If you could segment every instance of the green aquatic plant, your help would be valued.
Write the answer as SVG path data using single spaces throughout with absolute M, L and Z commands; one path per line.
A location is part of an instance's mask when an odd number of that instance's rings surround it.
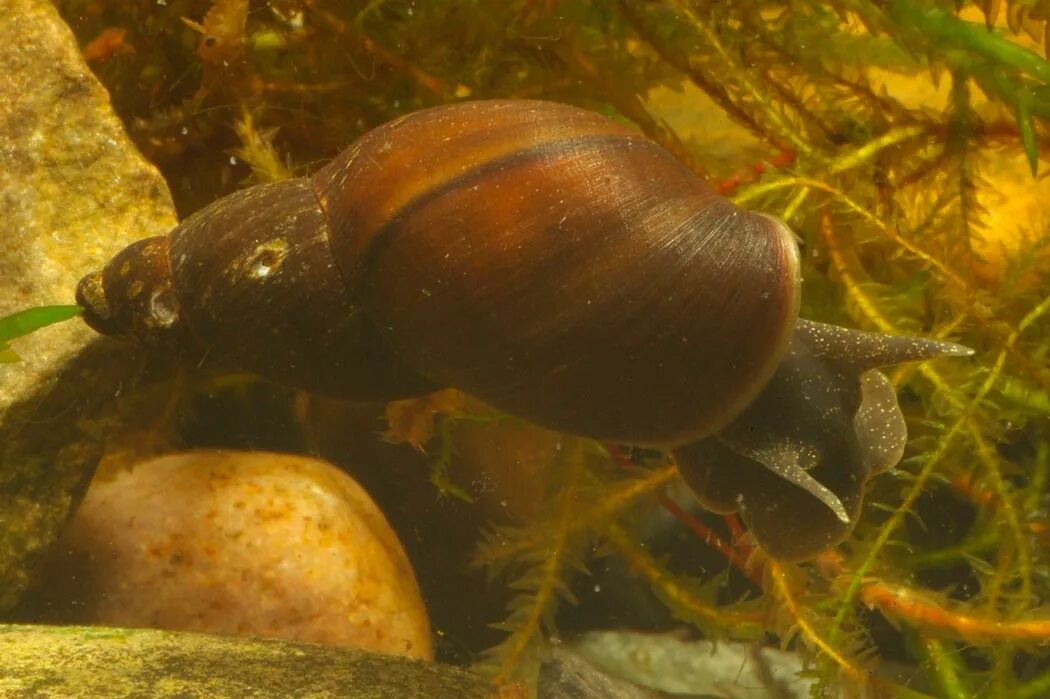
M 76 317 L 82 312 L 82 308 L 75 305 L 56 305 L 30 308 L 0 318 L 0 363 L 8 363 L 17 362 L 22 359 L 9 344 L 13 340 L 23 337 L 41 328 Z
M 803 316 L 882 332 L 922 334 L 958 341 L 977 350 L 973 358 L 904 366 L 889 373 L 902 398 L 910 436 L 905 459 L 895 471 L 872 480 L 862 516 L 850 540 L 811 563 L 787 564 L 766 560 L 735 521 L 683 510 L 663 492 L 675 477 L 674 465 L 651 453 L 621 454 L 614 446 L 574 440 L 557 456 L 549 497 L 536 521 L 494 524 L 480 542 L 474 559 L 511 591 L 503 643 L 470 649 L 500 679 L 532 676 L 542 639 L 563 631 L 558 612 L 577 597 L 573 586 L 602 556 L 621 559 L 675 617 L 706 635 L 753 639 L 769 633 L 810 658 L 820 691 L 843 687 L 897 696 L 1044 696 L 1050 686 L 1050 567 L 1048 401 L 1050 390 L 1050 213 L 1043 178 L 1050 155 L 1050 63 L 1046 59 L 1047 3 L 1037 0 L 967 3 L 908 0 L 741 0 L 731 3 L 684 0 L 589 2 L 581 0 L 465 0 L 457 2 L 278 0 L 265 5 L 238 0 L 60 1 L 141 149 L 164 170 L 185 213 L 241 185 L 310 171 L 369 128 L 420 107 L 471 98 L 528 97 L 576 103 L 633 124 L 742 205 L 784 218 L 798 235 L 803 252 Z M 722 568 L 702 575 L 650 547 L 643 521 L 654 512 L 668 513 L 721 560 Z M 424 445 L 434 452 L 436 480 L 446 492 L 463 492 L 447 475 L 455 444 L 438 425 L 441 439 Z M 909 687 L 877 675 L 881 659 L 889 658 L 921 668 L 929 681 Z M 715 579 L 740 579 L 740 594 L 726 598 L 708 586 Z

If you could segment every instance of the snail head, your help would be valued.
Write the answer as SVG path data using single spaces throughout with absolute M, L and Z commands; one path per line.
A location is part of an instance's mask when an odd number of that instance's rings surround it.
M 170 336 L 179 332 L 180 324 L 179 303 L 172 288 L 168 254 L 168 242 L 166 237 L 152 237 L 137 242 L 127 247 L 111 259 L 102 270 L 87 275 L 79 283 L 76 290 L 76 302 L 84 308 L 83 318 L 93 329 L 105 335 L 152 344 L 167 344 Z
M 772 557 L 792 561 L 807 560 L 848 537 L 859 517 L 868 477 L 893 468 L 902 458 L 907 440 L 907 427 L 893 384 L 877 368 L 906 362 L 972 354 L 972 350 L 959 345 L 918 337 L 884 335 L 798 319 L 789 352 L 761 394 L 730 424 L 714 435 L 675 450 L 682 476 L 703 504 L 713 511 L 724 513 L 740 511 L 754 538 Z

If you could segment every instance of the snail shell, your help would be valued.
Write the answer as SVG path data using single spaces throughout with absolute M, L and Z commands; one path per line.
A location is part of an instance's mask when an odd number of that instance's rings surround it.
M 601 439 L 652 444 L 686 441 L 725 425 L 758 394 L 786 353 L 797 312 L 800 282 L 797 244 L 783 223 L 733 206 L 655 143 L 601 115 L 558 104 L 528 101 L 467 102 L 417 112 L 369 132 L 312 177 L 252 188 L 220 200 L 183 222 L 164 239 L 144 243 L 80 286 L 88 321 L 104 332 L 153 337 L 179 332 L 211 356 L 289 384 L 346 397 L 392 399 L 451 385 L 544 426 Z M 152 262 L 147 268 L 134 261 L 147 251 Z
M 392 400 L 452 386 L 548 428 L 621 443 L 676 446 L 684 477 L 714 509 L 744 508 L 744 517 L 774 537 L 777 527 L 760 526 L 751 482 L 776 482 L 765 493 L 784 492 L 820 512 L 813 535 L 788 548 L 785 555 L 807 554 L 850 531 L 867 471 L 899 460 L 905 430 L 891 389 L 871 372 L 882 364 L 961 352 L 957 346 L 909 338 L 898 342 L 877 335 L 796 322 L 800 290 L 798 249 L 792 231 L 771 217 L 738 209 L 660 147 L 626 126 L 588 111 L 548 102 L 504 100 L 469 102 L 415 112 L 369 132 L 311 177 L 255 187 L 227 196 L 184 221 L 167 236 L 138 242 L 81 282 L 77 293 L 88 323 L 103 333 L 177 346 L 296 387 L 346 398 Z M 829 488 L 812 477 L 825 469 L 848 474 L 849 488 Z M 732 468 L 760 473 L 741 486 Z

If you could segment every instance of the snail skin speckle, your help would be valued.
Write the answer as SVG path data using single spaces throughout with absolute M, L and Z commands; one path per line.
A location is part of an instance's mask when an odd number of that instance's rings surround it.
M 624 125 L 585 110 L 549 102 L 498 100 L 466 102 L 414 112 L 370 131 L 311 177 L 252 187 L 225 197 L 180 223 L 168 236 L 137 242 L 77 288 L 86 321 L 102 333 L 164 345 L 305 390 L 357 400 L 395 400 L 452 386 L 543 427 L 611 442 L 662 447 L 675 453 L 683 476 L 704 503 L 720 512 L 740 510 L 760 544 L 776 557 L 809 557 L 850 533 L 868 474 L 892 467 L 899 459 L 907 433 L 891 387 L 876 367 L 968 351 L 947 343 L 861 332 L 797 319 L 801 283 L 796 235 L 769 215 L 747 212 L 724 198 L 657 144 Z M 125 278 L 112 272 L 125 264 L 148 288 L 171 287 L 179 321 L 163 326 L 142 320 L 149 311 L 124 299 Z M 274 265 L 250 255 L 282 242 L 287 248 Z

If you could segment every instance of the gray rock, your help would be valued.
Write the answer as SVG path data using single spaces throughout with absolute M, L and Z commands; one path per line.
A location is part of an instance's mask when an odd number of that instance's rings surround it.
M 803 662 L 797 654 L 754 644 L 726 641 L 715 642 L 707 640 L 685 641 L 669 635 L 624 631 L 594 631 L 582 635 L 571 644 L 572 651 L 608 674 L 673 695 L 716 697 L 728 699 L 799 699 L 808 696 L 814 683 L 813 679 L 802 676 Z
M 555 645 L 540 666 L 537 695 L 538 699 L 657 699 L 662 696 L 621 679 L 612 676 L 601 670 L 564 646 Z
M 134 239 L 166 233 L 176 220 L 164 178 L 134 149 L 110 105 L 108 95 L 82 60 L 75 38 L 48 0 L 0 0 L 0 212 L 0 315 L 40 304 L 72 303 L 76 281 Z M 98 459 L 103 439 L 113 426 L 114 398 L 135 367 L 129 351 L 98 343 L 79 319 L 45 329 L 13 344 L 25 361 L 0 366 L 0 611 L 13 605 L 27 583 L 32 560 L 52 543 Z

